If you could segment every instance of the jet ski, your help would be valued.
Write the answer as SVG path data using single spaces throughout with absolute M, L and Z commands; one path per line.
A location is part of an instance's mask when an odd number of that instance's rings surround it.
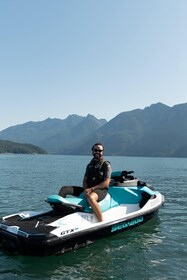
M 103 213 L 104 221 L 99 223 L 83 194 L 78 197 L 72 196 L 68 196 L 65 198 L 55 194 L 48 196 L 45 201 L 49 204 L 49 211 L 29 211 L 21 212 L 0 218 L 0 241 L 1 247 L 7 254 L 19 254 L 35 256 L 41 256 L 58 255 L 92 244 L 98 239 L 113 235 L 133 228 L 139 226 L 152 218 L 157 212 L 164 202 L 164 196 L 159 192 L 145 182 L 137 179 L 132 175 L 133 171 L 118 171 L 112 172 L 111 181 L 107 196 L 99 203 Z

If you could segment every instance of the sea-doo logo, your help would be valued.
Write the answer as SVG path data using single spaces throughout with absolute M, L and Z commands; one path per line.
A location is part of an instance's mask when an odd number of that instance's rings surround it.
M 128 227 L 130 227 L 143 222 L 143 216 L 135 219 L 133 219 L 127 222 L 121 223 L 117 225 L 112 226 L 111 232 L 114 232 L 119 230 L 124 229 Z

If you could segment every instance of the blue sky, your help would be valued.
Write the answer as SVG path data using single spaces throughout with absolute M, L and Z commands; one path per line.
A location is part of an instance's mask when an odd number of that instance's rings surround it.
M 187 4 L 187 0 L 32 0 L 0 0 L 0 121 L 0 130 L 29 121 L 40 121 L 49 117 L 64 119 L 71 114 L 77 114 L 83 116 L 91 114 L 98 118 L 104 118 L 108 121 L 120 113 L 138 108 L 142 109 L 155 103 L 160 102 L 170 106 L 187 102 Z

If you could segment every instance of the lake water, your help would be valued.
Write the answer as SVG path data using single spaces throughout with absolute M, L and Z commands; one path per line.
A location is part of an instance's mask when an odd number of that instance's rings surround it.
M 151 184 L 165 196 L 165 205 L 159 210 L 158 217 L 144 225 L 123 233 L 107 238 L 98 241 L 92 245 L 63 255 L 46 257 L 12 256 L 6 255 L 0 250 L 0 279 L 5 280 L 18 279 L 29 280 L 27 279 L 50 280 L 65 279 L 90 280 L 127 279 L 131 280 L 142 279 L 146 280 L 187 279 L 187 166 L 187 159 L 167 158 L 107 157 L 106 157 L 112 164 L 113 170 L 134 170 L 136 177 Z M 49 206 L 44 200 L 49 195 L 57 193 L 61 185 L 81 185 L 82 179 L 86 165 L 91 158 L 87 156 L 18 155 L 0 155 L 0 216 L 9 214 L 24 210 L 50 210 Z

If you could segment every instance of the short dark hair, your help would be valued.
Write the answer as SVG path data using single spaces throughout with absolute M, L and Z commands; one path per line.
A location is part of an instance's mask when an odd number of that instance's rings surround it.
M 95 143 L 92 147 L 92 151 L 93 151 L 95 146 L 100 145 L 103 147 L 103 151 L 104 149 L 104 148 L 103 144 L 99 143 Z

